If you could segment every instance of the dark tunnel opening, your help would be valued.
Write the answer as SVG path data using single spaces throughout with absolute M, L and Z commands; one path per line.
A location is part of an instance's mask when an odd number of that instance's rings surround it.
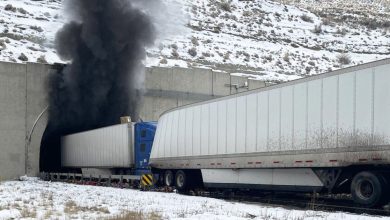
M 61 166 L 61 154 L 60 141 L 61 135 L 59 132 L 55 132 L 52 126 L 49 121 L 49 123 L 44 132 L 42 139 L 40 153 L 40 172 L 60 172 L 62 171 Z
M 41 139 L 39 163 L 40 172 L 58 172 L 62 171 L 61 166 L 61 149 L 60 145 L 62 133 L 58 129 L 55 123 L 54 123 L 49 115 L 49 120 L 47 124 Z M 55 79 L 62 78 L 62 73 L 66 66 L 65 64 L 54 63 L 53 65 L 54 73 L 45 81 L 47 90 L 52 92 L 53 88 L 53 84 L 50 82 Z M 50 105 L 47 109 L 50 115 Z M 50 95 L 48 99 L 53 99 Z

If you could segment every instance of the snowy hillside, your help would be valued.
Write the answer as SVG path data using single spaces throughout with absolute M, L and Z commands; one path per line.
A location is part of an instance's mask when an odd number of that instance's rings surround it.
M 158 25 L 162 17 L 166 17 L 166 23 L 182 25 L 181 29 L 172 29 L 170 34 L 162 33 L 159 37 L 154 48 L 149 48 L 146 64 L 150 66 L 205 66 L 238 74 L 250 74 L 254 78 L 265 80 L 278 81 L 292 80 L 303 76 L 321 73 L 352 65 L 390 57 L 390 11 L 388 1 L 369 0 L 349 1 L 281 0 L 270 1 L 266 0 L 227 1 L 205 0 L 163 0 L 165 7 L 153 12 Z M 53 49 L 53 41 L 55 33 L 64 21 L 62 14 L 60 0 L 2 0 L 0 4 L 0 59 L 5 61 L 30 62 L 60 62 Z M 21 56 L 22 52 L 27 57 Z M 169 29 L 164 27 L 159 29 Z
M 60 61 L 53 47 L 53 44 L 55 33 L 63 23 L 61 20 L 61 0 L 56 0 L 35 1 L 29 0 L 0 0 L 0 60 L 4 61 L 19 62 L 45 62 L 52 63 Z
M 70 184 L 46 182 L 30 178 L 25 181 L 16 181 L 0 183 L 0 220 L 11 219 L 140 219 L 156 220 L 163 219 L 206 219 L 223 220 L 227 219 L 234 220 L 248 220 L 252 219 L 261 220 L 268 219 L 279 220 L 319 220 L 323 219 L 332 220 L 342 219 L 349 220 L 373 220 L 386 219 L 386 217 L 379 217 L 338 212 L 331 213 L 318 211 L 295 210 L 258 204 L 246 204 L 215 199 L 181 195 L 173 193 L 143 192 L 137 190 L 90 186 L 74 185 Z

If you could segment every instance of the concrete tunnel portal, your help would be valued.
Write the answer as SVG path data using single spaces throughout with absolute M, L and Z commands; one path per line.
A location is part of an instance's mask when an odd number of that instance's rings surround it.
M 61 157 L 60 138 L 61 134 L 53 132 L 48 110 L 50 91 L 47 84 L 50 77 L 57 74 L 64 65 L 58 64 L 57 65 L 30 63 L 23 64 L 6 62 L 0 62 L 0 80 L 6 83 L 0 87 L 0 105 L 3 110 L 0 115 L 0 120 L 4 122 L 0 126 L 0 138 L 3 143 L 0 147 L 0 179 L 15 179 L 23 175 L 36 176 L 43 171 L 55 172 L 61 169 Z M 146 91 L 140 113 L 141 118 L 145 120 L 157 120 L 163 111 L 199 101 L 204 101 L 253 89 L 264 87 L 266 83 L 232 75 L 207 69 L 191 69 L 175 67 L 170 68 L 160 67 L 150 67 L 145 70 L 145 85 Z M 243 85 L 247 83 L 248 87 L 233 87 L 237 85 Z

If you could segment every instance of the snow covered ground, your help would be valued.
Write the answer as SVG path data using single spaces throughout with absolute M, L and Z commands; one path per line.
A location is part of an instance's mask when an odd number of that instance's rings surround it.
M 335 1 L 297 0 L 252 0 L 248 1 L 230 0 L 164 0 L 160 1 L 148 0 L 155 6 L 148 9 L 160 31 L 155 46 L 148 49 L 146 66 L 173 66 L 192 67 L 201 66 L 238 74 L 249 74 L 249 77 L 267 81 L 286 81 L 358 64 L 390 57 L 390 5 L 388 0 L 339 0 Z M 56 53 L 53 44 L 56 31 L 62 26 L 66 19 L 61 0 L 0 0 L 0 60 L 19 62 L 61 62 Z M 138 4 L 142 5 L 143 0 L 138 0 Z
M 46 182 L 33 178 L 27 178 L 22 181 L 12 181 L 0 183 L 0 219 L 123 219 L 222 219 L 226 219 L 303 220 L 308 219 L 312 220 L 323 219 L 331 220 L 350 219 L 362 220 L 367 219 L 387 219 L 383 217 L 379 217 L 364 215 L 359 215 L 337 212 L 330 213 L 326 212 L 314 211 L 291 210 L 279 207 L 271 207 L 263 205 L 246 204 L 215 199 L 180 195 L 173 193 L 144 192 L 136 190 L 77 185 L 53 182 Z

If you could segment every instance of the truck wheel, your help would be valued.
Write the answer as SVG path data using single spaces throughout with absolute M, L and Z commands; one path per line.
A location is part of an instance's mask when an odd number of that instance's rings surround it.
M 366 171 L 356 174 L 352 181 L 351 186 L 351 191 L 352 197 L 355 203 L 362 205 L 366 207 L 373 207 L 382 205 L 385 201 L 385 197 L 387 196 L 387 183 L 385 179 L 381 174 Z
M 170 170 L 166 170 L 164 173 L 164 185 L 167 186 L 173 186 L 174 180 L 174 175 L 172 171 Z
M 185 172 L 181 170 L 179 170 L 176 174 L 175 179 L 175 183 L 176 189 L 180 191 L 184 191 L 187 187 L 187 176 Z

